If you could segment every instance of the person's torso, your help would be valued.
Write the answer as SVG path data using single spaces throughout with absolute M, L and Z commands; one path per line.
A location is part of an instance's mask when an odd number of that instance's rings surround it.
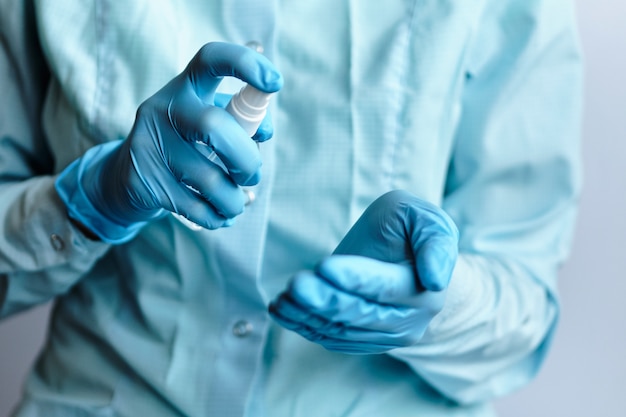
M 194 232 L 170 217 L 146 228 L 133 242 L 113 249 L 88 276 L 56 305 L 49 347 L 41 359 L 51 371 L 63 369 L 64 377 L 57 381 L 36 373 L 27 388 L 33 397 L 45 396 L 99 406 L 103 415 L 221 415 L 278 416 L 453 415 L 485 415 L 485 409 L 454 408 L 402 364 L 385 356 L 349 356 L 331 353 L 271 324 L 266 312 L 267 303 L 298 269 L 309 268 L 330 252 L 371 201 L 390 189 L 405 189 L 438 205 L 441 201 L 460 107 L 468 50 L 484 2 L 422 1 L 394 0 L 381 2 L 325 1 L 305 2 L 199 1 L 67 2 L 39 2 L 37 8 L 42 42 L 55 76 L 44 117 L 46 131 L 59 171 L 94 144 L 125 137 L 131 127 L 137 106 L 183 69 L 202 44 L 212 41 L 262 44 L 265 53 L 285 75 L 285 86 L 272 100 L 271 115 L 275 128 L 275 138 L 260 146 L 264 159 L 262 183 L 255 189 L 257 201 L 226 230 Z M 226 80 L 222 91 L 233 92 L 238 83 Z

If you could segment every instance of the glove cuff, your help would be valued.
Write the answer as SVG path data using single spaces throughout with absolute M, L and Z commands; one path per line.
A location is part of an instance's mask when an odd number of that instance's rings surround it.
M 149 221 L 134 222 L 127 224 L 121 224 L 100 211 L 91 201 L 82 184 L 82 180 L 88 168 L 100 163 L 109 155 L 121 146 L 122 141 L 115 141 L 98 145 L 90 149 L 80 158 L 73 162 L 61 172 L 55 183 L 55 187 L 61 199 L 67 207 L 69 217 L 81 223 L 99 237 L 102 241 L 113 244 L 120 244 L 131 240 Z

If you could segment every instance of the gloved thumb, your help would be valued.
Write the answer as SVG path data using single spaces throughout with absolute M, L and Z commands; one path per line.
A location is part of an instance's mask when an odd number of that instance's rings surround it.
M 440 291 L 447 288 L 453 272 L 458 253 L 456 241 L 445 237 L 437 236 L 429 239 L 417 248 L 415 265 L 420 284 L 426 289 L 432 291 Z

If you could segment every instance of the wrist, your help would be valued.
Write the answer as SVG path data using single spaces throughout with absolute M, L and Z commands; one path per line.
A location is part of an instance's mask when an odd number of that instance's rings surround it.
M 57 192 L 67 208 L 69 217 L 73 223 L 82 225 L 81 230 L 85 230 L 105 242 L 115 244 L 123 243 L 131 240 L 148 221 L 126 221 L 110 211 L 106 187 L 99 177 L 105 172 L 102 165 L 110 155 L 116 151 L 121 145 L 121 141 L 98 145 L 90 149 L 86 153 L 63 170 L 57 178 L 55 185 Z M 115 180 L 108 182 L 115 184 Z

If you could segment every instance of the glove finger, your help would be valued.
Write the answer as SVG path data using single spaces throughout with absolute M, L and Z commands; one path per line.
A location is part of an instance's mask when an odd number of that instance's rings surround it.
M 347 292 L 372 301 L 388 304 L 397 304 L 399 300 L 403 300 L 418 294 L 415 272 L 410 265 L 389 263 L 366 257 L 351 255 L 332 255 L 324 260 L 317 266 L 316 271 L 319 275 L 335 287 Z
M 295 322 L 286 317 L 284 317 L 274 311 L 270 310 L 270 313 L 273 319 L 280 325 L 286 329 L 294 332 L 299 334 L 299 335 L 312 342 L 319 343 L 325 336 L 318 333 L 314 330 L 305 324 L 299 322 Z
M 309 340 L 314 342 L 318 342 L 327 336 L 326 332 L 320 331 L 313 325 L 311 320 L 306 320 L 302 321 L 298 319 L 299 313 L 294 314 L 286 304 L 284 299 L 277 303 L 273 303 L 270 307 L 269 312 L 272 318 L 283 327 L 299 334 Z
M 310 341 L 324 346 L 325 342 L 330 339 L 323 334 L 319 333 L 314 329 L 305 324 L 299 322 L 295 322 L 285 317 L 281 316 L 274 311 L 270 309 L 270 313 L 274 320 L 283 327 L 296 333 Z M 358 342 L 351 342 L 357 344 L 361 344 Z
M 288 294 L 284 294 L 270 305 L 270 314 L 282 325 L 290 330 L 296 331 L 311 340 L 315 337 L 315 342 L 323 337 L 350 342 L 377 345 L 384 345 L 388 347 L 396 347 L 405 346 L 415 340 L 412 336 L 416 329 L 409 325 L 403 326 L 400 322 L 396 322 L 394 331 L 374 330 L 367 328 L 360 328 L 357 321 L 346 322 L 338 320 L 329 319 L 312 313 L 296 303 Z
M 323 346 L 327 350 L 340 353 L 357 355 L 374 354 L 382 354 L 399 347 L 395 345 L 388 345 L 381 343 L 372 344 L 355 341 L 339 339 L 328 337 L 320 337 L 318 343 Z
M 279 307 L 280 302 L 271 305 L 269 310 L 270 314 L 275 321 L 286 329 L 293 331 L 299 334 L 311 342 L 320 343 L 328 337 L 317 331 L 306 323 L 293 319 L 286 310 L 284 305 Z M 283 313 L 287 313 L 287 315 L 283 315 Z
M 261 156 L 256 144 L 230 114 L 221 108 L 210 105 L 204 105 L 195 98 L 184 95 L 176 95 L 172 101 L 169 114 L 171 122 L 178 134 L 189 143 L 203 143 L 216 153 L 236 183 L 240 185 L 256 185 L 260 178 Z
M 231 177 L 227 175 L 221 167 L 210 161 L 203 155 L 187 143 L 181 141 L 179 147 L 189 148 L 174 153 L 185 156 L 182 158 L 176 158 L 169 163 L 173 174 L 184 186 L 189 187 L 200 197 L 211 205 L 217 213 L 226 218 L 232 218 L 242 213 L 244 209 L 246 198 L 244 194 Z
M 288 287 L 287 292 L 291 300 L 302 310 L 308 313 L 336 323 L 345 323 L 352 327 L 381 332 L 394 332 L 398 323 L 405 319 L 411 313 L 409 308 L 382 304 L 368 300 L 360 296 L 346 292 L 334 286 L 326 280 L 310 271 L 303 271 L 295 276 Z
M 172 177 L 172 184 L 165 185 L 163 194 L 167 200 L 161 201 L 162 207 L 169 211 L 176 213 L 207 229 L 216 229 L 221 227 L 230 226 L 233 220 L 222 215 L 207 201 L 195 191 L 191 190 L 183 184 Z
M 387 344 L 383 342 L 370 343 L 362 341 L 358 339 L 346 339 L 329 336 L 320 333 L 311 328 L 304 325 L 300 325 L 290 329 L 310 341 L 318 344 L 330 351 L 348 354 L 375 354 L 384 353 L 396 348 L 401 347 L 395 344 Z
M 223 76 L 234 76 L 264 92 L 277 92 L 282 86 L 283 82 L 282 75 L 266 57 L 244 46 L 219 42 L 212 42 L 203 46 L 191 61 L 186 70 L 187 78 L 196 94 L 202 101 L 211 102 L 216 89 Z
M 197 202 L 196 204 L 189 204 L 183 209 L 177 209 L 180 215 L 197 225 L 209 230 L 213 230 L 224 227 L 231 227 L 234 223 L 234 218 L 226 218 L 218 213 L 205 203 L 201 203 L 200 199 L 196 198 Z
M 445 301 L 445 293 L 433 291 L 418 289 L 415 273 L 410 265 L 388 263 L 369 258 L 352 255 L 332 255 L 321 262 L 316 269 L 318 275 L 335 287 L 343 291 L 388 307 L 395 307 L 395 312 L 399 315 L 418 315 L 422 314 L 433 315 L 440 311 Z
M 294 302 L 288 293 L 284 293 L 270 304 L 269 311 L 272 316 L 277 319 L 286 324 L 285 326 L 291 330 L 297 330 L 298 327 L 306 327 L 317 333 L 329 336 L 342 334 L 346 326 L 341 322 L 336 322 L 328 320 L 309 311 Z
M 198 225 L 211 230 L 230 225 L 232 224 L 232 219 L 224 217 L 213 206 L 194 190 L 191 189 L 178 181 L 175 186 L 168 187 L 166 196 L 169 200 L 161 202 L 165 209 L 178 214 Z

